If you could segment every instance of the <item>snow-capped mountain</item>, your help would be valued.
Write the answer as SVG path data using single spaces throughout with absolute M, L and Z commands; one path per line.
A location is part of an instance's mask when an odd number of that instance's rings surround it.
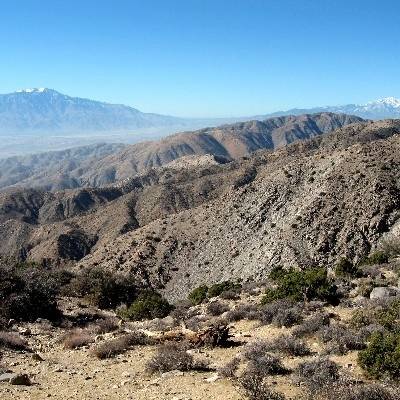
M 37 133 L 44 134 L 48 133 L 55 134 L 61 133 L 66 134 L 94 133 L 105 132 L 109 133 L 116 132 L 133 132 L 138 129 L 146 128 L 179 126 L 184 127 L 186 123 L 184 119 L 156 114 L 144 113 L 134 108 L 123 105 L 110 104 L 87 99 L 67 96 L 51 89 L 44 88 L 20 89 L 13 93 L 0 95 L 0 134 L 28 134 Z
M 358 116 L 367 119 L 383 119 L 400 118 L 400 99 L 393 97 L 387 97 L 378 100 L 369 102 L 365 104 L 351 104 L 339 106 L 333 106 L 319 107 L 304 109 L 293 109 L 286 111 L 282 111 L 262 116 L 263 118 L 271 116 L 286 115 L 298 115 L 306 113 L 326 112 L 343 113 Z

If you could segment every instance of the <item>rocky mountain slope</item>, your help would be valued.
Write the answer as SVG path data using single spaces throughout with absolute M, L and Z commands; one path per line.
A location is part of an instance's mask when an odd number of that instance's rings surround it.
M 63 262 L 77 261 L 80 268 L 99 266 L 120 271 L 131 271 L 148 284 L 163 290 L 169 298 L 181 298 L 192 288 L 200 284 L 235 278 L 262 279 L 273 265 L 296 265 L 331 264 L 344 255 L 355 261 L 370 251 L 384 234 L 397 229 L 400 206 L 400 121 L 364 122 L 345 126 L 334 132 L 272 151 L 260 151 L 237 161 L 221 164 L 219 159 L 208 156 L 183 158 L 177 170 L 175 165 L 151 170 L 144 174 L 107 188 L 80 189 L 54 193 L 37 190 L 9 190 L 0 195 L 0 234 L 4 239 L 0 244 L 0 254 L 38 260 L 47 259 Z
M 0 188 L 14 185 L 28 187 L 40 187 L 46 190 L 56 190 L 83 187 L 97 187 L 112 184 L 144 172 L 154 167 L 160 167 L 183 156 L 212 154 L 230 160 L 240 158 L 260 149 L 275 149 L 296 141 L 306 139 L 329 132 L 351 123 L 360 122 L 360 118 L 343 114 L 322 113 L 313 115 L 292 116 L 272 118 L 264 121 L 252 121 L 182 133 L 167 137 L 161 140 L 144 142 L 125 147 L 111 146 L 91 146 L 81 149 L 48 153 L 36 156 L 16 157 L 0 161 Z
M 86 169 L 95 161 L 122 150 L 125 146 L 122 144 L 100 144 L 85 146 L 58 151 L 41 153 L 25 156 L 13 157 L 4 159 L 0 159 L 0 188 L 16 185 L 35 187 L 41 187 L 52 190 L 58 190 L 66 188 L 76 188 L 80 186 L 80 182 L 73 176 L 69 173 L 77 169 Z

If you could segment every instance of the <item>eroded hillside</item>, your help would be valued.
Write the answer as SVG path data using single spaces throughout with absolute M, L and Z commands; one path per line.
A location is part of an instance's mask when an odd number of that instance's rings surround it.
M 0 250 L 2 254 L 37 260 L 52 260 L 58 263 L 78 261 L 81 268 L 99 266 L 114 270 L 137 273 L 140 278 L 174 298 L 182 297 L 192 288 L 203 282 L 209 283 L 231 278 L 262 279 L 273 265 L 298 265 L 331 264 L 343 255 L 355 261 L 370 251 L 383 234 L 395 228 L 399 212 L 399 120 L 352 124 L 333 133 L 282 148 L 274 152 L 262 151 L 230 163 L 208 156 L 197 158 L 189 157 L 173 164 L 121 182 L 117 186 L 95 189 L 82 189 L 53 193 L 34 190 L 13 190 L 2 194 L 0 206 L 1 233 L 4 238 Z

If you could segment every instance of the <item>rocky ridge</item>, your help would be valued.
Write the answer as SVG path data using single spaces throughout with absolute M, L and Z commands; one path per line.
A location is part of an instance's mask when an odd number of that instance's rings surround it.
M 161 140 L 149 141 L 127 146 L 119 145 L 109 145 L 87 146 L 81 148 L 32 156 L 16 157 L 0 160 L 0 188 L 16 187 L 17 186 L 39 188 L 52 191 L 82 187 L 99 187 L 112 184 L 142 174 L 151 169 L 160 167 L 185 156 L 214 155 L 220 159 L 233 160 L 249 154 L 257 150 L 278 148 L 298 140 L 302 140 L 330 132 L 345 125 L 362 121 L 360 118 L 343 114 L 321 113 L 320 114 L 274 118 L 263 121 L 252 121 L 182 133 L 166 137 Z
M 1 255 L 38 260 L 51 260 L 62 263 L 75 261 L 82 268 L 99 266 L 125 272 L 132 271 L 149 285 L 162 290 L 171 298 L 182 298 L 193 286 L 233 278 L 262 279 L 273 265 L 298 265 L 331 264 L 344 255 L 355 261 L 370 251 L 387 232 L 397 229 L 399 210 L 399 172 L 400 121 L 378 121 L 350 125 L 331 133 L 273 151 L 261 151 L 229 163 L 212 157 L 182 159 L 179 168 L 165 166 L 105 188 L 82 189 L 52 193 L 33 189 L 7 191 L 0 196 L 0 232 L 4 238 L 0 248 Z

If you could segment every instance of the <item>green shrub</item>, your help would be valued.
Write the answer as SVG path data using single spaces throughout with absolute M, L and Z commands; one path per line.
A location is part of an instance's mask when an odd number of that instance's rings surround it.
M 371 376 L 377 378 L 388 376 L 391 378 L 400 378 L 400 333 L 387 333 L 377 332 L 371 336 L 370 341 L 366 349 L 362 351 L 358 354 L 358 364 Z
M 388 306 L 381 309 L 376 310 L 375 313 L 376 322 L 381 325 L 388 329 L 393 331 L 395 330 L 399 331 L 400 306 L 400 300 L 393 300 Z
M 218 283 L 211 286 L 208 290 L 207 296 L 210 298 L 219 296 L 224 292 L 232 290 L 238 290 L 242 287 L 241 286 L 240 284 L 229 281 L 223 281 L 225 282 Z
M 119 316 L 125 319 L 134 321 L 147 319 L 162 318 L 166 317 L 170 313 L 173 308 L 171 304 L 158 293 L 150 291 L 146 291 L 141 293 L 138 297 L 127 309 L 123 309 L 119 311 Z
M 281 266 L 276 266 L 274 267 L 273 267 L 268 277 L 273 281 L 278 281 L 288 272 Z
M 273 289 L 268 289 L 262 301 L 262 304 L 266 304 L 273 300 L 285 298 L 288 298 L 294 301 L 324 300 L 332 303 L 337 300 L 336 291 L 336 286 L 331 283 L 328 279 L 326 269 L 322 268 L 314 269 L 308 269 L 301 271 L 297 271 L 292 268 L 285 273 L 281 277 L 277 278 L 277 288 Z
M 209 288 L 205 285 L 203 285 L 196 288 L 189 294 L 188 298 L 191 302 L 194 305 L 198 305 L 205 301 L 206 300 Z
M 93 305 L 102 309 L 108 309 L 115 308 L 122 303 L 129 304 L 135 300 L 138 294 L 137 286 L 133 278 L 117 275 L 99 268 L 85 270 L 72 280 L 70 285 L 69 290 L 77 296 L 86 298 Z
M 338 277 L 357 277 L 358 273 L 359 272 L 357 267 L 353 265 L 353 263 L 346 258 L 342 258 L 337 264 L 335 268 L 335 275 Z
M 388 262 L 389 258 L 388 254 L 382 251 L 377 251 L 368 256 L 361 260 L 359 264 L 360 266 L 365 265 L 367 265 L 384 264 Z
M 43 318 L 53 320 L 59 317 L 59 312 L 57 306 L 56 298 L 60 284 L 55 273 L 54 277 L 49 269 L 40 266 L 23 264 L 25 265 L 4 266 L 0 266 L 0 318 L 5 320 L 12 319 L 27 321 L 33 321 L 39 318 Z

